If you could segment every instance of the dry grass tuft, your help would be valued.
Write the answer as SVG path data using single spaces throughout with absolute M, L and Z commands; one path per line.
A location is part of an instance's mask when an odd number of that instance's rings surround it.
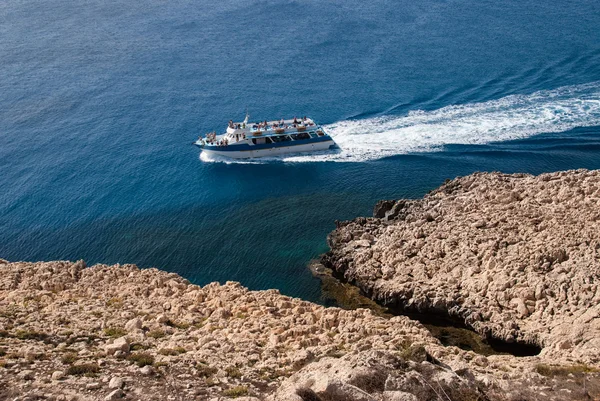
M 227 397 L 234 398 L 240 397 L 248 395 L 248 388 L 245 386 L 236 386 L 231 388 L 224 391 L 223 395 Z
M 142 352 L 137 352 L 139 353 L 134 353 L 128 356 L 127 360 L 128 360 L 134 363 L 139 367 L 143 367 L 149 365 L 153 365 L 154 363 L 154 356 L 148 353 Z

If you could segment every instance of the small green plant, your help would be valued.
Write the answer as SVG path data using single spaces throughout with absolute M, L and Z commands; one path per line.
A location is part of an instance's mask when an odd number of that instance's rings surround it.
M 405 360 L 411 360 L 415 362 L 423 362 L 427 360 L 427 353 L 425 349 L 422 345 L 412 345 L 400 352 L 400 356 Z
M 328 351 L 326 355 L 328 357 L 336 358 L 340 358 L 344 356 L 345 354 L 345 352 L 335 349 L 331 349 L 333 350 Z
M 155 368 L 166 367 L 168 366 L 168 363 L 163 361 L 159 362 L 155 362 L 153 365 Z
M 159 354 L 167 356 L 176 356 L 182 354 L 186 352 L 185 348 L 181 347 L 177 347 L 173 349 L 172 348 L 168 348 L 160 349 L 158 352 Z
M 165 337 L 165 335 L 166 335 L 164 331 L 159 329 L 155 329 L 157 330 L 152 330 L 147 333 L 147 337 L 151 337 L 156 339 Z
M 233 366 L 230 366 L 225 369 L 227 376 L 231 378 L 240 378 L 242 375 L 240 371 L 237 367 Z
M 48 336 L 47 334 L 41 333 L 31 330 L 17 330 L 15 334 L 15 337 L 22 340 L 41 340 L 41 341 L 45 340 Z
M 168 320 L 164 323 L 168 326 L 175 328 L 184 330 L 190 327 L 191 325 L 190 323 L 184 322 L 180 322 Z
M 582 374 L 595 372 L 599 372 L 600 369 L 595 368 L 584 364 L 578 365 L 557 366 L 544 364 L 537 364 L 536 367 L 536 371 L 541 375 L 550 377 L 559 376 L 566 376 L 570 374 Z
M 130 346 L 130 350 L 133 351 L 145 350 L 149 348 L 150 347 L 141 343 L 135 343 L 131 345 Z
M 219 381 L 213 378 L 206 378 L 205 381 L 206 386 L 210 387 L 217 386 L 219 383 Z
M 292 373 L 291 371 L 281 370 L 282 369 L 275 370 L 268 368 L 261 368 L 259 371 L 259 376 L 261 380 L 268 381 L 272 381 L 277 379 L 281 377 L 286 377 L 291 375 Z
M 248 388 L 245 386 L 236 386 L 231 388 L 224 391 L 223 395 L 227 397 L 234 398 L 240 397 L 248 395 Z
M 135 363 L 138 367 L 143 367 L 149 365 L 153 365 L 154 363 L 154 358 L 151 354 L 143 352 L 137 352 L 139 353 L 134 353 L 130 355 L 129 355 L 127 359 L 131 362 Z
M 114 298 L 110 298 L 106 303 L 107 306 L 110 307 L 114 307 L 118 309 L 120 309 L 123 305 L 123 300 L 119 297 L 112 297 Z
M 206 366 L 202 366 L 197 369 L 198 371 L 197 375 L 200 377 L 208 378 L 218 372 L 218 369 L 214 367 Z
M 47 355 L 43 353 L 29 353 L 28 355 L 27 353 L 26 359 L 30 362 L 39 361 L 48 359 Z
M 85 364 L 73 365 L 68 368 L 67 373 L 69 375 L 84 375 L 88 376 L 97 374 L 100 370 L 100 368 L 97 364 L 93 363 L 89 363 Z
M 68 352 L 62 356 L 61 361 L 64 364 L 68 364 L 70 365 L 74 363 L 77 359 L 77 354 L 73 352 Z
M 127 334 L 127 333 L 128 332 L 121 328 L 115 327 L 104 328 L 104 334 L 109 337 L 114 338 L 116 338 L 121 337 Z

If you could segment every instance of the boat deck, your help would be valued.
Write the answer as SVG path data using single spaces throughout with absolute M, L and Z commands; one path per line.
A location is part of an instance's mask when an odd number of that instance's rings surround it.
M 335 144 L 332 138 L 326 133 L 322 127 L 309 118 L 272 121 L 265 121 L 258 123 L 250 123 L 246 122 L 236 123 L 230 122 L 225 133 L 220 135 L 215 132 L 209 133 L 204 137 L 200 136 L 195 144 L 211 154 L 237 158 L 244 158 L 270 156 L 296 152 L 309 152 L 331 149 Z
M 238 122 L 234 123 L 227 128 L 227 134 L 239 135 L 244 134 L 254 136 L 267 136 L 308 131 L 313 131 L 319 128 L 312 119 L 308 118 L 306 119 L 298 119 L 294 123 L 294 119 L 271 121 L 267 121 L 250 123 Z

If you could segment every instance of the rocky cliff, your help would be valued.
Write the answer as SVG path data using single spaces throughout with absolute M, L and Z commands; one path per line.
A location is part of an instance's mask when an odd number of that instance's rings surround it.
M 599 375 L 594 366 L 578 364 L 554 366 L 551 360 L 538 357 L 518 358 L 508 355 L 482 356 L 453 347 L 444 347 L 420 324 L 405 317 L 381 318 L 366 309 L 348 310 L 324 307 L 284 296 L 275 291 L 250 291 L 237 283 L 211 284 L 199 287 L 172 273 L 126 265 L 86 267 L 83 262 L 10 263 L 0 260 L 0 400 L 224 400 L 228 399 L 287 401 L 332 400 L 396 401 L 403 400 L 453 400 L 582 399 L 600 396 Z
M 523 174 L 478 173 L 450 181 L 418 200 L 381 201 L 376 207 L 373 218 L 361 218 L 341 223 L 329 237 L 331 252 L 324 257 L 325 263 L 380 303 L 404 310 L 451 316 L 465 323 L 484 336 L 496 338 L 509 342 L 533 343 L 543 348 L 539 357 L 566 363 L 585 363 L 597 365 L 600 359 L 600 171 L 577 170 L 535 176 Z
M 86 267 L 85 262 L 10 263 L 0 259 L 0 400 L 189 400 L 350 401 L 486 400 L 569 400 L 600 399 L 600 293 L 598 286 L 600 263 L 600 173 L 596 171 L 574 171 L 540 175 L 476 174 L 450 181 L 419 200 L 383 201 L 375 207 L 375 217 L 340 223 L 329 237 L 330 249 L 323 262 L 378 302 L 401 311 L 414 311 L 457 319 L 486 337 L 538 345 L 542 352 L 537 356 L 481 355 L 452 346 L 443 346 L 422 324 L 403 316 L 392 317 L 366 309 L 329 308 L 281 295 L 277 290 L 251 291 L 234 282 L 199 287 L 172 273 L 126 265 Z

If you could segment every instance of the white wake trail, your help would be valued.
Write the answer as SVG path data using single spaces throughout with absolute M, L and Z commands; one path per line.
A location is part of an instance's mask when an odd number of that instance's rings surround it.
M 275 159 L 292 162 L 314 162 L 319 161 L 358 162 L 372 160 L 402 154 L 440 150 L 444 145 L 455 144 L 482 144 L 529 137 L 542 133 L 561 132 L 577 127 L 600 125 L 600 81 L 588 84 L 562 87 L 557 89 L 541 91 L 528 95 L 513 95 L 487 102 L 448 106 L 437 110 L 429 111 L 413 111 L 404 116 L 384 116 L 359 120 L 342 121 L 323 126 L 341 148 L 336 152 L 323 152 L 319 154 L 291 155 Z
M 414 111 L 405 116 L 385 116 L 359 120 L 341 121 L 324 127 L 341 149 L 340 153 L 289 157 L 285 161 L 349 161 L 353 162 L 371 160 L 401 154 L 420 152 L 435 151 L 448 144 L 482 144 L 528 137 L 542 133 L 561 132 L 577 127 L 600 125 L 600 82 L 583 85 L 564 87 L 553 90 L 541 91 L 528 95 L 513 95 L 488 102 L 449 106 L 433 111 Z

